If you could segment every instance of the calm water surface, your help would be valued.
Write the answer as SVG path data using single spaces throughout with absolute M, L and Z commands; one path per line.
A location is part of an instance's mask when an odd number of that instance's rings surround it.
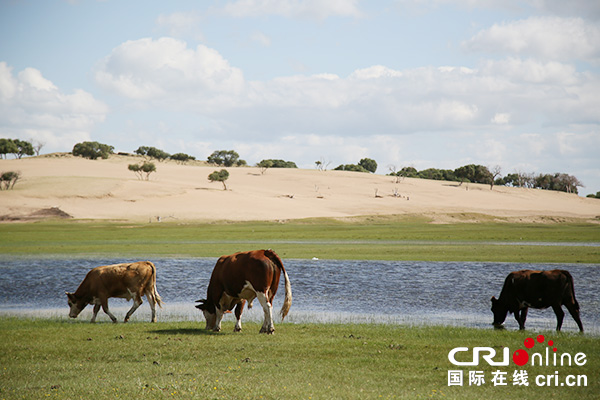
M 364 322 L 459 325 L 491 328 L 490 297 L 499 295 L 504 279 L 509 272 L 521 269 L 568 269 L 574 277 L 576 296 L 580 304 L 583 324 L 588 332 L 600 333 L 600 265 L 580 265 L 489 263 L 312 260 L 283 260 L 292 284 L 293 294 L 293 305 L 288 318 L 290 322 Z M 87 272 L 93 267 L 127 261 L 122 259 L 0 258 L 0 313 L 68 318 L 65 291 L 75 291 Z M 199 311 L 193 307 L 195 300 L 205 297 L 206 289 L 216 258 L 157 259 L 150 260 L 156 264 L 158 272 L 157 288 L 166 305 L 159 313 L 159 320 L 203 320 Z M 547 310 L 530 310 L 526 326 L 530 329 L 555 329 L 556 320 L 553 311 Z M 120 320 L 132 304 L 120 299 L 111 299 L 109 305 Z M 245 311 L 243 320 L 263 320 L 260 306 L 257 301 L 253 309 Z M 149 307 L 146 303 L 133 316 L 134 320 L 149 320 Z M 566 310 L 563 330 L 577 331 L 576 325 Z M 274 306 L 278 310 L 282 305 L 283 291 L 282 281 Z M 510 330 L 519 327 L 510 314 L 505 324 Z M 91 318 L 91 306 L 79 318 Z M 109 318 L 100 312 L 99 321 Z

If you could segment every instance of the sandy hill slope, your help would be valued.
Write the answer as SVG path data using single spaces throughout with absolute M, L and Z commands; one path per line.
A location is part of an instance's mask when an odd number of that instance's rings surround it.
M 2 220 L 34 219 L 38 216 L 63 217 L 67 214 L 78 219 L 112 219 L 136 221 L 151 221 L 175 219 L 184 221 L 245 220 L 282 220 L 315 217 L 350 217 L 364 215 L 416 214 L 429 216 L 436 222 L 452 221 L 458 216 L 468 220 L 473 213 L 505 220 L 530 221 L 557 220 L 574 218 L 597 221 L 600 215 L 600 200 L 583 198 L 576 195 L 542 190 L 500 187 L 490 190 L 489 185 L 467 184 L 406 178 L 397 183 L 392 177 L 365 173 L 292 169 L 269 169 L 263 175 L 258 168 L 229 168 L 228 190 L 224 190 L 221 183 L 208 181 L 207 176 L 220 167 L 196 165 L 182 165 L 172 162 L 155 162 L 158 171 L 151 175 L 149 181 L 140 180 L 126 167 L 142 159 L 128 156 L 113 156 L 106 160 L 90 160 L 63 155 L 52 155 L 16 160 L 0 160 L 0 171 L 19 171 L 22 176 L 13 189 L 0 192 L 0 215 Z

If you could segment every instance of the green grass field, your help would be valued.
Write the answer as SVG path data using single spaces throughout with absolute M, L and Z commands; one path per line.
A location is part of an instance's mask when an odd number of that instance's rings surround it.
M 513 351 L 523 347 L 523 342 L 532 332 L 482 330 L 452 327 L 414 327 L 389 325 L 277 324 L 274 336 L 259 334 L 257 324 L 247 323 L 242 333 L 232 333 L 232 322 L 225 323 L 222 333 L 205 332 L 200 323 L 188 322 L 114 324 L 59 320 L 38 320 L 1 318 L 0 326 L 0 399 L 40 399 L 44 398 L 77 399 L 153 398 L 242 399 L 365 399 L 394 398 L 503 399 L 510 398 L 531 399 L 562 398 L 597 399 L 600 388 L 600 342 L 597 337 L 575 334 L 544 333 L 554 342 L 560 353 L 585 353 L 587 361 L 584 366 L 523 366 L 491 367 L 486 364 L 478 367 L 455 367 L 448 360 L 448 352 L 455 347 L 467 346 L 508 347 Z M 481 386 L 448 386 L 448 370 L 483 371 L 486 382 Z M 558 370 L 559 386 L 542 387 L 536 385 L 535 376 L 553 374 Z M 567 375 L 587 376 L 587 387 L 560 386 Z M 513 386 L 512 374 L 515 369 L 527 369 L 529 386 Z M 506 386 L 493 386 L 491 373 L 497 369 L 509 374 Z
M 426 218 L 413 216 L 392 216 L 356 218 L 344 221 L 328 219 L 316 219 L 285 222 L 189 223 L 134 224 L 114 222 L 56 221 L 22 224 L 0 224 L 0 254 L 14 255 L 118 256 L 143 258 L 151 256 L 174 256 L 215 257 L 241 250 L 260 248 L 273 248 L 284 258 L 361 259 L 439 261 L 491 261 L 516 262 L 600 263 L 600 247 L 577 246 L 577 243 L 600 242 L 600 224 L 578 222 L 523 224 L 490 222 L 443 224 L 431 224 Z M 531 245 L 530 242 L 558 244 L 550 246 Z

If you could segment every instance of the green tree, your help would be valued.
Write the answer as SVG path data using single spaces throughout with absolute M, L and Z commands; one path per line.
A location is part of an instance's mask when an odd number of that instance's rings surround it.
M 32 143 L 28 141 L 23 141 L 15 138 L 14 142 L 17 148 L 17 152 L 14 152 L 15 156 L 19 159 L 21 159 L 23 155 L 28 155 L 30 156 L 35 154 Z
M 9 172 L 3 172 L 0 176 L 0 190 L 6 190 L 13 189 L 15 184 L 21 176 L 19 172 L 11 171 L 7 171 Z
M 75 156 L 79 156 L 90 159 L 94 160 L 98 158 L 107 159 L 114 151 L 114 147 L 104 144 L 94 141 L 96 142 L 85 142 L 77 143 L 74 147 L 72 153 Z
M 140 180 L 146 179 L 144 180 L 149 180 L 149 177 L 152 172 L 156 172 L 156 167 L 154 163 L 148 161 L 138 164 L 129 164 L 128 169 L 136 174 Z
M 217 181 L 222 183 L 224 187 L 224 190 L 227 190 L 226 182 L 229 177 L 229 173 L 227 170 L 223 169 L 219 171 L 215 171 L 210 174 L 209 174 L 208 178 L 210 182 L 214 182 Z
M 246 161 L 240 159 L 238 153 L 233 150 L 219 150 L 213 152 L 208 158 L 207 160 L 209 163 L 227 167 L 237 166 L 241 166 L 246 165 Z
M 195 157 L 189 155 L 184 153 L 177 153 L 170 156 L 171 161 L 172 160 L 174 160 L 180 163 L 184 163 L 191 160 L 195 160 Z
M 594 195 L 595 194 L 589 194 L 585 197 L 592 198 L 600 199 L 600 191 L 598 192 Z
M 439 180 L 444 180 L 444 176 L 441 170 L 434 168 L 428 168 L 430 169 L 423 170 L 418 172 L 418 177 L 422 179 Z
M 348 171 L 359 172 L 366 172 L 364 173 L 370 172 L 361 166 L 356 164 L 343 164 L 333 169 L 336 170 Z
M 261 172 L 261 174 L 264 174 L 269 167 L 270 169 L 274 165 L 272 160 L 263 160 L 256 164 L 256 166 L 260 168 Z
M 404 167 L 399 171 L 397 173 L 398 177 L 399 176 L 411 178 L 417 178 L 418 176 L 418 172 L 416 168 L 412 167 Z
M 457 178 L 463 181 L 475 183 L 479 183 L 490 184 L 490 181 L 493 179 L 491 174 L 487 167 L 480 165 L 471 164 L 457 168 L 454 172 Z
M 358 165 L 365 169 L 367 171 L 372 172 L 370 173 L 375 173 L 377 169 L 377 163 L 375 160 L 368 158 L 364 158 L 359 161 Z
M 0 155 L 4 155 L 4 158 L 6 158 L 7 154 L 15 154 L 18 152 L 18 148 L 14 140 L 12 139 L 4 138 L 0 138 Z
M 298 168 L 295 162 L 289 161 L 285 161 L 281 159 L 264 159 L 266 160 L 262 160 L 259 164 L 265 162 L 270 162 L 273 164 L 269 167 L 271 168 Z
M 164 161 L 164 160 L 169 158 L 170 154 L 162 150 L 155 147 L 144 146 L 140 146 L 135 152 L 136 154 L 156 159 L 159 161 Z

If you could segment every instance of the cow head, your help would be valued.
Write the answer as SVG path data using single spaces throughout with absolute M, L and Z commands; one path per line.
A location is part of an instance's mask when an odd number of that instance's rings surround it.
M 203 312 L 206 322 L 206 328 L 204 329 L 211 330 L 215 328 L 217 318 L 216 313 L 216 308 L 213 302 L 209 301 L 205 299 L 201 299 L 196 301 L 201 303 L 195 306 Z
M 505 320 L 508 313 L 508 307 L 497 299 L 496 300 L 495 296 L 490 299 L 492 304 L 491 309 L 494 315 L 494 319 L 493 324 L 495 328 L 501 328 Z
M 74 293 L 64 292 L 67 296 L 68 300 L 68 305 L 70 308 L 69 317 L 72 318 L 77 318 L 77 317 L 86 306 L 88 304 L 82 300 L 76 297 Z

